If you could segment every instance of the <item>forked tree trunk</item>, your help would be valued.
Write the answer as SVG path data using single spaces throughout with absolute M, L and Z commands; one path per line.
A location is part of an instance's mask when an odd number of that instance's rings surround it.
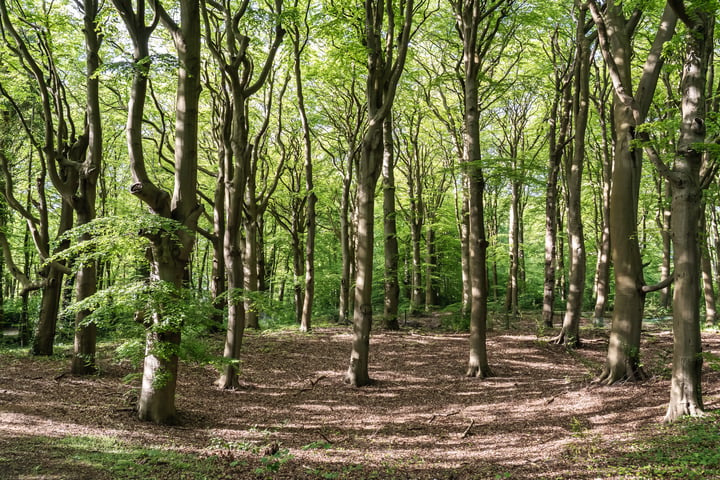
M 639 379 L 643 377 L 640 361 L 640 336 L 645 297 L 642 260 L 640 252 L 637 225 L 640 180 L 642 173 L 642 151 L 634 144 L 636 129 L 644 120 L 647 115 L 663 62 L 662 50 L 665 43 L 673 37 L 677 18 L 669 7 L 665 8 L 659 27 L 643 68 L 643 72 L 634 95 L 631 71 L 631 50 L 630 40 L 636 24 L 625 19 L 621 5 L 613 0 L 609 1 L 602 13 L 595 0 L 589 0 L 588 4 L 598 31 L 598 40 L 614 86 L 613 124 L 615 129 L 614 163 L 610 207 L 610 233 L 612 258 L 615 271 L 616 295 L 606 365 L 598 380 L 610 384 L 625 379 Z
M 701 375 L 703 363 L 699 311 L 700 252 L 697 241 L 702 199 L 700 180 L 700 170 L 702 162 L 702 151 L 696 146 L 705 143 L 706 98 L 705 90 L 708 61 L 713 39 L 711 22 L 715 22 L 715 9 L 709 4 L 699 7 L 694 7 L 692 12 L 685 11 L 685 2 L 681 0 L 669 0 L 670 4 L 688 29 L 685 61 L 681 83 L 682 97 L 681 109 L 682 119 L 675 163 L 670 175 L 673 182 L 672 209 L 672 222 L 675 280 L 673 302 L 673 325 L 674 343 L 670 398 L 667 412 L 664 421 L 670 422 L 686 415 L 703 415 L 703 404 L 701 386 Z
M 367 49 L 368 73 L 366 92 L 368 123 L 362 146 L 362 155 L 357 172 L 357 237 L 355 302 L 353 316 L 353 340 L 349 367 L 345 379 L 353 386 L 365 386 L 371 381 L 368 372 L 369 344 L 373 310 L 372 299 L 374 224 L 374 200 L 375 190 L 382 168 L 384 146 L 383 137 L 383 123 L 392 110 L 396 91 L 405 63 L 410 39 L 414 0 L 406 0 L 400 31 L 394 16 L 385 17 L 386 7 L 383 0 L 365 0 L 365 31 L 364 44 Z M 393 4 L 388 3 L 387 10 L 392 12 Z M 383 40 L 385 33 L 390 37 L 388 41 Z
M 86 41 L 86 74 L 87 78 L 86 105 L 88 148 L 86 158 L 82 159 L 82 178 L 78 185 L 78 193 L 73 198 L 73 206 L 76 212 L 78 226 L 88 224 L 96 218 L 96 201 L 98 176 L 102 168 L 103 145 L 99 98 L 99 78 L 96 74 L 100 64 L 99 51 L 102 40 L 97 20 L 100 4 L 94 0 L 85 0 L 83 6 L 84 12 L 84 33 Z M 87 309 L 76 313 L 75 324 L 74 355 L 71 364 L 71 372 L 75 374 L 92 374 L 96 372 L 95 358 L 97 329 L 94 322 L 86 323 L 85 319 L 90 313 Z M 97 265 L 93 260 L 83 265 L 76 274 L 76 299 L 81 301 L 95 294 L 97 290 Z M 90 240 L 90 235 L 86 234 L 80 239 L 84 241 Z

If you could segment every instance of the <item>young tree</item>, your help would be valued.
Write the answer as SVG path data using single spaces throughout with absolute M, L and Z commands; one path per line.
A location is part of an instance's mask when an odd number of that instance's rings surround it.
M 366 92 L 368 124 L 362 143 L 362 154 L 357 173 L 357 263 L 353 325 L 353 340 L 349 367 L 345 379 L 353 386 L 360 387 L 368 384 L 370 380 L 368 369 L 369 344 L 373 310 L 372 298 L 375 190 L 382 168 L 384 146 L 383 135 L 385 119 L 391 112 L 398 84 L 406 61 L 414 9 L 414 0 L 402 0 L 397 4 L 392 0 L 365 0 L 364 44 L 367 50 L 367 75 Z M 396 19 L 396 6 L 402 13 L 402 19 Z
M 310 30 L 308 19 L 309 18 L 311 2 L 307 2 L 304 8 L 304 15 L 290 27 L 290 35 L 293 47 L 293 67 L 294 71 L 298 111 L 302 127 L 306 206 L 305 219 L 305 273 L 304 292 L 300 323 L 300 330 L 306 332 L 311 330 L 312 310 L 315 293 L 315 244 L 317 223 L 316 214 L 317 195 L 314 190 L 313 167 L 313 157 L 311 135 L 311 128 L 309 124 L 303 86 L 302 63 L 302 55 L 308 43 Z M 298 1 L 296 0 L 293 8 L 298 9 Z
M 484 228 L 484 209 L 483 198 L 485 181 L 481 164 L 479 102 L 479 75 L 486 60 L 485 56 L 494 42 L 502 22 L 514 4 L 513 0 L 469 0 L 460 2 L 450 1 L 456 17 L 457 29 L 462 42 L 463 60 L 463 70 L 462 77 L 464 100 L 463 118 L 464 132 L 463 165 L 468 179 L 469 201 L 469 253 L 471 292 L 470 331 L 470 352 L 467 372 L 467 376 L 484 378 L 493 375 L 487 359 L 486 340 L 487 302 L 488 297 L 486 270 L 487 243 Z
M 570 137 L 571 115 L 571 82 L 572 74 L 569 61 L 561 61 L 560 30 L 559 26 L 554 29 L 550 50 L 548 55 L 554 66 L 553 73 L 554 94 L 550 109 L 550 118 L 548 136 L 549 146 L 548 170 L 546 183 L 545 226 L 544 273 L 543 306 L 542 314 L 544 325 L 548 327 L 553 327 L 553 312 L 555 300 L 556 275 L 558 198 L 558 179 L 562 158 Z
M 575 70 L 573 74 L 574 84 L 573 100 L 574 140 L 572 155 L 568 159 L 565 170 L 567 177 L 568 205 L 568 238 L 570 269 L 569 289 L 565 314 L 561 331 L 554 342 L 574 347 L 580 345 L 579 330 L 581 312 L 585 287 L 586 259 L 585 245 L 581 212 L 581 199 L 583 176 L 583 168 L 585 161 L 585 136 L 588 120 L 590 61 L 591 53 L 585 27 L 587 7 L 578 1 L 577 10 L 576 50 L 574 57 Z
M 245 242 L 256 242 L 256 236 L 244 239 L 241 233 L 245 212 L 244 205 L 248 192 L 247 188 L 251 162 L 253 146 L 250 141 L 250 121 L 248 117 L 248 99 L 258 92 L 269 76 L 274 59 L 285 32 L 278 21 L 282 10 L 282 0 L 276 0 L 273 6 L 277 20 L 270 49 L 257 76 L 253 76 L 254 60 L 249 50 L 250 38 L 240 31 L 240 22 L 247 11 L 249 2 L 245 1 L 236 6 L 207 0 L 203 4 L 202 12 L 206 31 L 206 42 L 222 74 L 222 84 L 227 96 L 226 104 L 222 106 L 224 113 L 222 176 L 224 180 L 224 200 L 225 227 L 223 243 L 224 258 L 226 265 L 228 296 L 228 322 L 224 353 L 227 360 L 218 383 L 224 389 L 239 388 L 237 359 L 238 361 L 245 327 L 245 304 L 241 293 L 245 285 L 243 265 L 243 255 L 247 255 Z

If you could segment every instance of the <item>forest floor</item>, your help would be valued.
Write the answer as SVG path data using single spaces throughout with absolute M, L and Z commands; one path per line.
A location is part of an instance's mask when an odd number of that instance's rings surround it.
M 550 343 L 552 331 L 539 332 L 535 319 L 517 320 L 510 329 L 497 328 L 488 335 L 488 352 L 495 377 L 480 379 L 464 377 L 468 351 L 467 334 L 442 331 L 436 316 L 414 319 L 399 332 L 376 331 L 371 338 L 370 374 L 375 383 L 366 388 L 352 388 L 342 381 L 349 359 L 351 332 L 349 327 L 318 328 L 308 335 L 295 331 L 251 332 L 245 337 L 242 365 L 243 390 L 225 392 L 213 386 L 218 372 L 209 365 L 181 364 L 177 391 L 178 425 L 169 427 L 140 422 L 133 414 L 138 384 L 122 380 L 140 367 L 113 360 L 113 350 L 107 346 L 99 355 L 100 374 L 87 378 L 69 375 L 66 355 L 36 359 L 12 350 L 0 351 L 0 479 L 255 479 L 476 479 L 720 478 L 720 459 L 686 449 L 687 429 L 661 425 L 668 400 L 672 337 L 667 324 L 646 324 L 642 336 L 642 357 L 649 380 L 608 386 L 592 383 L 603 366 L 607 345 L 607 329 L 582 327 L 583 347 L 572 351 Z M 709 411 L 720 409 L 720 374 L 705 364 L 703 383 L 705 407 Z M 704 351 L 720 354 L 720 333 L 708 330 L 702 334 Z M 713 413 L 703 428 L 719 429 L 720 417 Z M 691 442 L 715 441 L 717 437 L 705 435 Z M 671 437 L 677 439 L 677 447 L 666 448 Z

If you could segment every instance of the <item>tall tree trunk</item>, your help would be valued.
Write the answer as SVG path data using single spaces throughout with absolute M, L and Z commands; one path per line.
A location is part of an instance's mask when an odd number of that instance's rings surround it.
M 432 307 L 437 305 L 438 301 L 437 289 L 435 277 L 435 270 L 438 261 L 436 251 L 434 221 L 433 215 L 427 219 L 426 238 L 426 249 L 425 272 L 425 310 L 430 311 Z
M 306 332 L 310 331 L 312 327 L 311 318 L 315 292 L 315 263 L 316 211 L 317 196 L 314 189 L 311 133 L 306 111 L 301 68 L 301 58 L 302 52 L 308 40 L 309 29 L 307 17 L 310 2 L 306 11 L 304 27 L 306 32 L 303 40 L 300 35 L 299 26 L 295 26 L 294 31 L 295 35 L 292 34 L 294 55 L 294 71 L 296 83 L 296 91 L 303 135 L 305 182 L 306 211 L 305 216 L 305 264 L 304 295 L 300 323 L 300 330 Z
M 713 31 L 711 22 L 715 22 L 715 6 L 710 4 L 687 11 L 684 0 L 670 0 L 669 3 L 688 29 L 685 61 L 681 83 L 682 99 L 681 107 L 682 119 L 676 157 L 670 178 L 673 183 L 672 208 L 672 227 L 675 276 L 673 302 L 673 325 L 674 343 L 670 398 L 667 412 L 664 421 L 670 422 L 686 415 L 701 415 L 703 411 L 701 384 L 701 372 L 703 363 L 699 311 L 700 250 L 698 246 L 698 230 L 702 199 L 700 172 L 702 161 L 702 150 L 696 147 L 705 143 L 706 94 L 705 90 L 709 53 L 712 49 Z
M 519 205 L 520 199 L 520 182 L 513 180 L 511 183 L 511 201 L 509 217 L 508 239 L 509 247 L 509 267 L 508 282 L 506 291 L 505 310 L 507 316 L 517 317 L 519 313 L 519 306 L 518 302 L 519 290 L 519 261 L 520 249 L 519 245 L 520 227 L 520 209 Z
M 610 0 L 602 13 L 594 0 L 590 0 L 588 4 L 598 31 L 599 43 L 613 83 L 614 91 L 613 122 L 615 133 L 614 163 L 610 204 L 610 227 L 611 251 L 615 274 L 616 296 L 606 365 L 599 379 L 608 384 L 627 378 L 635 379 L 644 377 L 640 365 L 640 334 L 645 300 L 643 270 L 637 226 L 639 189 L 642 172 L 642 152 L 634 143 L 637 127 L 645 121 L 663 63 L 662 48 L 673 36 L 677 17 L 669 7 L 665 8 L 658 30 L 648 55 L 634 97 L 632 87 L 630 38 L 636 24 L 625 19 L 621 5 Z
M 350 196 L 352 176 L 352 160 L 348 160 L 348 172 L 343 178 L 340 209 L 340 239 L 342 264 L 340 286 L 338 312 L 338 322 L 343 323 L 348 322 L 348 315 L 350 310 L 351 272 L 354 259 L 350 245 Z
M 154 28 L 145 26 L 144 4 L 139 4 L 139 12 L 134 12 L 130 4 L 114 0 L 115 7 L 119 10 L 133 40 L 135 68 L 128 111 L 127 134 L 133 184 L 130 191 L 159 216 L 177 221 L 181 226 L 173 231 L 143 232 L 152 241 L 148 256 L 151 263 L 150 281 L 152 285 L 169 286 L 177 298 L 171 301 L 181 302 L 181 292 L 187 281 L 187 268 L 195 241 L 194 233 L 202 210 L 196 199 L 198 111 L 200 87 L 200 21 L 199 0 L 185 0 L 180 3 L 180 26 L 176 23 L 157 1 L 151 2 L 156 16 L 169 30 L 174 40 L 179 62 L 177 77 L 173 195 L 157 187 L 149 177 L 144 161 L 142 125 L 147 86 L 148 39 Z M 175 318 L 167 318 L 160 308 L 142 318 L 146 328 L 146 346 L 142 385 L 138 402 L 138 414 L 141 419 L 164 424 L 173 422 L 176 416 L 175 395 L 177 381 L 178 351 L 181 339 L 182 322 Z
M 468 177 L 469 191 L 469 253 L 471 296 L 470 327 L 470 349 L 466 376 L 483 378 L 492 375 L 488 360 L 486 343 L 488 286 L 486 269 L 487 247 L 484 220 L 484 190 L 485 184 L 481 165 L 479 115 L 479 83 L 480 63 L 484 58 L 481 52 L 485 51 L 497 32 L 500 21 L 508 13 L 503 9 L 509 6 L 512 2 L 498 2 L 486 7 L 485 2 L 473 0 L 466 2 L 451 2 L 456 18 L 456 27 L 463 44 L 463 70 L 462 74 L 463 96 L 463 167 Z M 493 13 L 502 7 L 500 13 L 493 19 Z M 484 19 L 488 22 L 482 29 L 479 28 Z
M 575 348 L 580 345 L 579 330 L 585 285 L 586 257 L 581 210 L 581 200 L 583 176 L 583 165 L 585 161 L 585 136 L 588 120 L 590 51 L 585 32 L 585 19 L 587 10 L 585 6 L 580 6 L 577 23 L 573 104 L 573 117 L 575 121 L 573 154 L 566 167 L 568 195 L 568 229 L 570 272 L 570 282 L 565 314 L 561 331 L 554 342 Z
M 461 265 L 463 286 L 462 291 L 462 313 L 464 317 L 470 313 L 471 303 L 471 284 L 469 254 L 469 204 L 467 182 L 467 178 L 463 174 L 462 188 L 462 192 L 456 195 L 460 196 L 460 201 L 459 216 L 460 220 L 459 225 L 459 230 L 461 246 Z
M 384 141 L 384 152 L 382 172 L 383 198 L 384 242 L 384 306 L 383 321 L 385 329 L 394 330 L 399 330 L 398 314 L 400 289 L 398 277 L 399 267 L 399 250 L 397 234 L 397 225 L 395 199 L 395 162 L 393 132 L 393 121 L 391 113 L 385 120 L 383 137 Z
M 609 221 L 610 217 L 610 202 L 612 182 L 612 167 L 613 163 L 610 148 L 608 117 L 606 105 L 607 95 L 607 82 L 598 82 L 599 95 L 595 95 L 601 131 L 600 155 L 602 160 L 601 171 L 601 187 L 602 191 L 600 213 L 600 226 L 601 232 L 597 252 L 596 270 L 594 291 L 596 300 L 594 310 L 594 324 L 599 327 L 604 326 L 604 317 L 610 289 L 610 231 Z
M 96 201 L 98 176 L 102 168 L 103 145 L 99 98 L 99 79 L 96 73 L 100 65 L 99 51 L 102 40 L 97 17 L 99 13 L 100 4 L 94 0 L 85 0 L 83 5 L 84 15 L 84 31 L 86 46 L 86 61 L 87 75 L 86 108 L 88 147 L 86 158 L 82 160 L 81 180 L 78 184 L 78 191 L 73 200 L 73 206 L 77 215 L 77 226 L 86 225 L 96 218 Z M 74 355 L 71 364 L 71 372 L 75 374 L 95 374 L 96 326 L 94 322 L 86 323 L 85 320 L 90 313 L 87 309 L 76 313 L 75 324 Z M 76 276 L 77 300 L 81 301 L 95 294 L 97 290 L 97 264 L 93 261 L 83 264 Z M 90 240 L 90 235 L 85 234 L 80 241 Z
M 410 37 L 414 2 L 410 0 L 405 2 L 401 30 L 396 32 L 393 0 L 365 0 L 365 30 L 364 45 L 367 49 L 368 71 L 366 94 L 368 114 L 368 127 L 363 139 L 362 154 L 357 173 L 357 238 L 355 302 L 353 316 L 353 338 L 351 355 L 346 380 L 353 386 L 365 386 L 371 381 L 368 372 L 369 342 L 372 319 L 372 297 L 374 226 L 374 200 L 375 188 L 381 172 L 384 151 L 383 132 L 384 119 L 391 113 L 397 87 L 405 64 Z M 387 34 L 387 41 L 382 40 Z M 387 63 L 394 59 L 394 64 Z M 388 29 L 383 33 L 385 25 Z
M 255 188 L 250 188 L 247 184 L 246 198 L 252 196 L 253 200 L 246 201 L 247 215 L 243 215 L 244 235 L 244 254 L 242 258 L 242 262 L 244 270 L 243 275 L 243 287 L 249 295 L 245 295 L 245 301 L 244 310 L 246 327 L 254 329 L 259 329 L 259 314 L 255 300 L 251 295 L 255 294 L 258 290 L 258 244 L 257 240 L 258 236 L 257 219 L 259 215 L 254 201 L 255 193 Z M 248 184 L 252 181 L 248 178 Z

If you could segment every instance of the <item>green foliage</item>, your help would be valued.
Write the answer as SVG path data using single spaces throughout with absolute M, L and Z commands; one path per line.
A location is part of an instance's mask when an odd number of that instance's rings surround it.
M 609 466 L 603 469 L 603 474 L 617 478 L 629 478 L 640 480 L 657 478 L 695 480 L 720 477 L 720 451 L 716 448 L 720 441 L 720 415 L 715 412 L 702 417 L 686 418 L 669 426 L 657 426 L 647 433 L 642 440 L 631 445 L 628 453 L 617 456 L 609 461 Z
M 22 465 L 3 465 L 7 460 L 0 457 L 0 470 L 20 473 L 18 478 L 29 476 L 73 478 L 80 474 L 85 478 L 109 478 L 129 480 L 143 480 L 153 478 L 168 478 L 190 480 L 209 480 L 219 478 L 224 470 L 222 464 L 215 459 L 189 453 L 182 453 L 174 449 L 153 448 L 136 445 L 110 437 L 65 436 L 61 438 L 55 437 L 32 437 L 13 440 L 18 453 L 25 459 L 27 451 L 43 451 L 42 460 L 22 462 Z
M 264 476 L 270 478 L 279 471 L 282 466 L 293 458 L 293 454 L 290 454 L 289 449 L 279 449 L 279 450 L 269 455 L 264 455 L 261 459 L 261 466 L 254 470 L 255 474 Z

